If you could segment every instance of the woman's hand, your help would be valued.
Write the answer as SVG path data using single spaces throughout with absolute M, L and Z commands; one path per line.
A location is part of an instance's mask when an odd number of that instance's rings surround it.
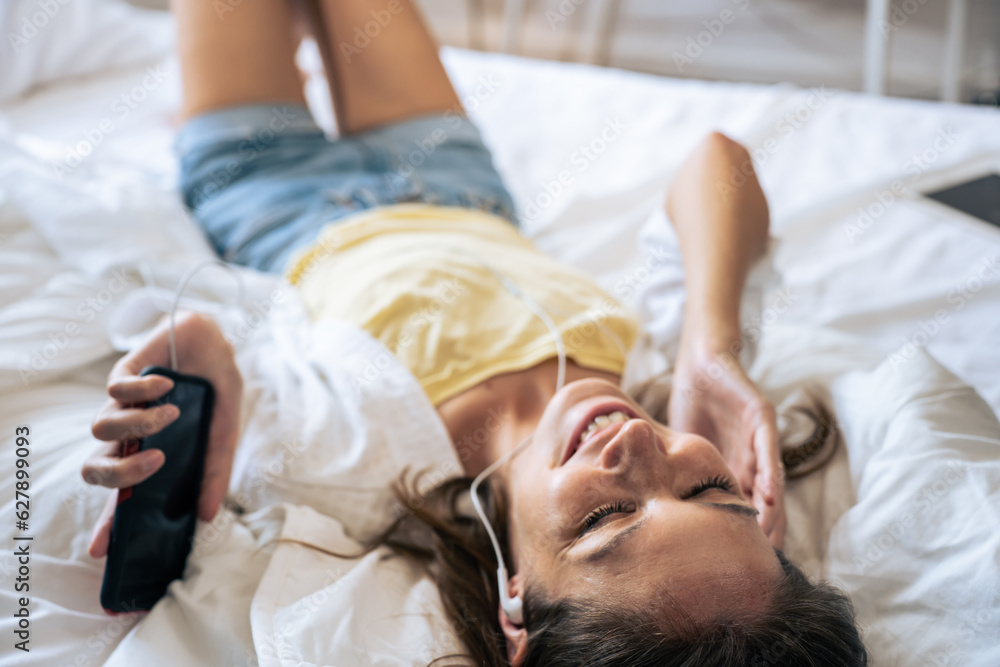
M 109 399 L 96 416 L 92 426 L 93 436 L 105 442 L 94 451 L 84 464 L 82 474 L 87 483 L 112 488 L 129 487 L 147 479 L 163 465 L 165 460 L 163 451 L 153 449 L 122 458 L 125 443 L 159 432 L 179 416 L 179 409 L 171 404 L 147 408 L 138 407 L 167 393 L 174 386 L 170 378 L 154 375 L 140 376 L 141 369 L 151 365 L 169 367 L 168 319 L 164 318 L 142 345 L 122 357 L 115 365 L 108 378 Z M 177 313 L 175 333 L 178 368 L 180 372 L 206 378 L 214 388 L 215 398 L 198 507 L 198 517 L 207 522 L 214 517 L 226 493 L 237 443 L 243 380 L 235 363 L 233 348 L 212 319 L 195 313 Z M 92 534 L 89 554 L 98 559 L 107 553 L 117 496 L 111 495 Z
M 760 513 L 757 520 L 775 547 L 782 547 L 785 529 L 784 480 L 774 408 L 747 376 L 740 364 L 736 352 L 738 346 L 689 342 L 682 337 L 668 409 L 668 418 L 671 429 L 699 434 L 717 446 L 734 475 L 743 492 Z

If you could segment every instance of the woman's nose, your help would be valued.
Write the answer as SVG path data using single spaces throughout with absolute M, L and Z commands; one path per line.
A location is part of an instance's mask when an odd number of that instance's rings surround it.
M 606 469 L 611 470 L 625 466 L 648 466 L 655 465 L 658 458 L 666 458 L 666 444 L 656 430 L 648 421 L 640 419 L 634 419 L 625 423 L 615 436 L 603 449 L 598 459 L 598 465 Z

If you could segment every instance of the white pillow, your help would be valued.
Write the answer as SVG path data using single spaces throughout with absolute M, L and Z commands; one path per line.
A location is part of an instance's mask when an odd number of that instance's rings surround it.
M 776 323 L 766 331 L 750 374 L 777 404 L 798 386 L 809 386 L 829 399 L 844 441 L 833 461 L 817 473 L 789 483 L 785 496 L 788 521 L 784 552 L 809 575 L 833 580 L 844 588 L 853 601 L 874 665 L 890 667 L 917 665 L 952 665 L 994 667 L 1000 664 L 1000 470 L 1000 425 L 990 406 L 973 389 L 922 350 L 908 345 L 885 356 L 846 332 Z
M 850 476 L 857 504 L 840 517 L 830 533 L 826 574 L 849 589 L 876 665 L 1000 665 L 1000 426 L 990 406 L 971 388 L 919 349 L 902 347 L 872 371 L 849 373 L 833 384 L 832 391 L 850 453 Z
M 162 57 L 172 49 L 174 30 L 170 15 L 166 12 L 139 9 L 119 0 L 4 0 L 0 5 L 0 27 L 6 43 L 0 49 L 0 103 L 13 98 L 35 86 L 64 77 L 78 75 Z

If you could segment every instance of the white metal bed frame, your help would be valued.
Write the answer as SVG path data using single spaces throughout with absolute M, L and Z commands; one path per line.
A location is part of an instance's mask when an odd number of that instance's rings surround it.
M 892 33 L 892 0 L 867 0 L 865 28 L 865 55 L 863 77 L 863 91 L 881 95 L 886 94 Z M 941 100 L 952 102 L 960 101 L 967 18 L 967 0 L 948 0 L 948 12 L 945 30 L 945 52 L 942 66 L 941 85 Z M 617 15 L 620 10 L 621 0 L 590 0 L 586 4 L 587 17 L 579 51 L 582 62 L 605 64 L 609 56 Z M 505 0 L 500 51 L 516 54 L 520 47 L 522 28 L 528 7 L 528 0 Z

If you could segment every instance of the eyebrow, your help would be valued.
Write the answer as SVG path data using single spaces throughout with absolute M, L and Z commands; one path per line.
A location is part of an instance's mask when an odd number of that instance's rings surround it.
M 621 546 L 630 536 L 635 534 L 647 521 L 647 516 L 621 530 L 612 537 L 602 546 L 584 557 L 584 561 L 588 563 L 595 563 L 605 559 Z M 759 512 L 754 508 L 739 504 L 705 502 L 700 505 L 729 512 L 741 516 L 752 518 L 756 518 Z

